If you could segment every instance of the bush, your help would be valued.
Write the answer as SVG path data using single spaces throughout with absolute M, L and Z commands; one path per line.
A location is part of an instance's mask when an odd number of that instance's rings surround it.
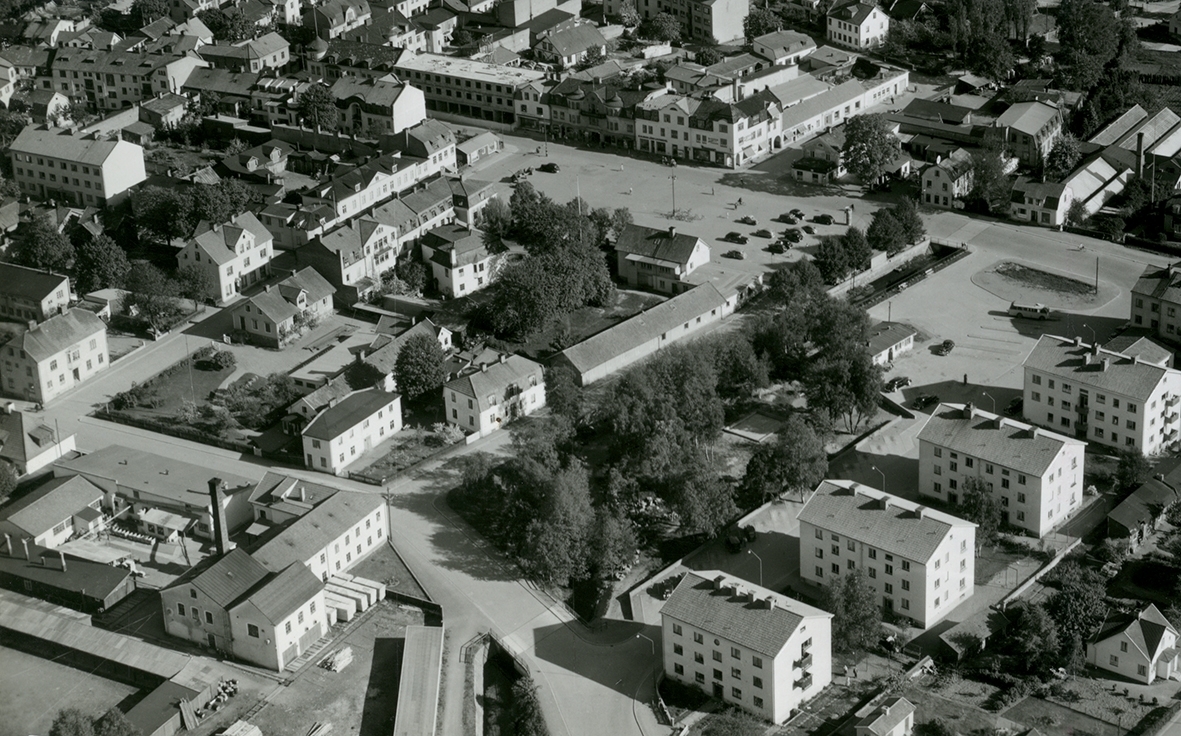
M 235 354 L 227 350 L 216 351 L 211 361 L 218 370 L 230 369 L 236 367 L 236 358 Z

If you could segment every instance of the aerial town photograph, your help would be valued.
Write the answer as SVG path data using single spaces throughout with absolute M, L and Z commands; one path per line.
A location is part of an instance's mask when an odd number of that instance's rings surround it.
M 0 736 L 1181 736 L 1181 0 L 0 0 Z

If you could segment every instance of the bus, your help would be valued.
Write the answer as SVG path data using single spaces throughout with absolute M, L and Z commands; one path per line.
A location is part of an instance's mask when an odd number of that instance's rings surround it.
M 1050 316 L 1050 312 L 1049 308 L 1042 304 L 1019 304 L 1016 302 L 1012 302 L 1008 310 L 1009 317 L 1024 317 L 1034 319 L 1047 320 Z

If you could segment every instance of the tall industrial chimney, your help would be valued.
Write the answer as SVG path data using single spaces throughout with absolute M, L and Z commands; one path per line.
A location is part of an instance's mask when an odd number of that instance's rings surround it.
M 232 549 L 229 538 L 228 529 L 224 508 L 226 484 L 222 479 L 216 477 L 209 480 L 209 490 L 212 507 L 213 530 L 216 549 L 218 556 L 223 555 Z
M 1137 132 L 1136 158 L 1136 175 L 1139 179 L 1143 177 L 1144 161 L 1144 132 Z

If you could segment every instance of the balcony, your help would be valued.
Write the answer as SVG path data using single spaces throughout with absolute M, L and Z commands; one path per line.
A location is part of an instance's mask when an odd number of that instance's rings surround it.
M 1164 417 L 1164 422 L 1166 425 L 1175 423 L 1178 419 L 1179 413 L 1176 411 L 1167 413 Z
M 1177 405 L 1181 400 L 1181 395 L 1175 394 L 1166 398 L 1164 404 L 1166 408 L 1169 408 Z
M 813 661 L 813 657 L 810 652 L 804 654 L 801 658 L 794 663 L 794 667 L 798 669 L 805 669 L 811 665 Z
M 812 686 L 813 682 L 812 674 L 808 673 L 803 677 L 796 681 L 793 686 L 795 689 L 806 690 Z

